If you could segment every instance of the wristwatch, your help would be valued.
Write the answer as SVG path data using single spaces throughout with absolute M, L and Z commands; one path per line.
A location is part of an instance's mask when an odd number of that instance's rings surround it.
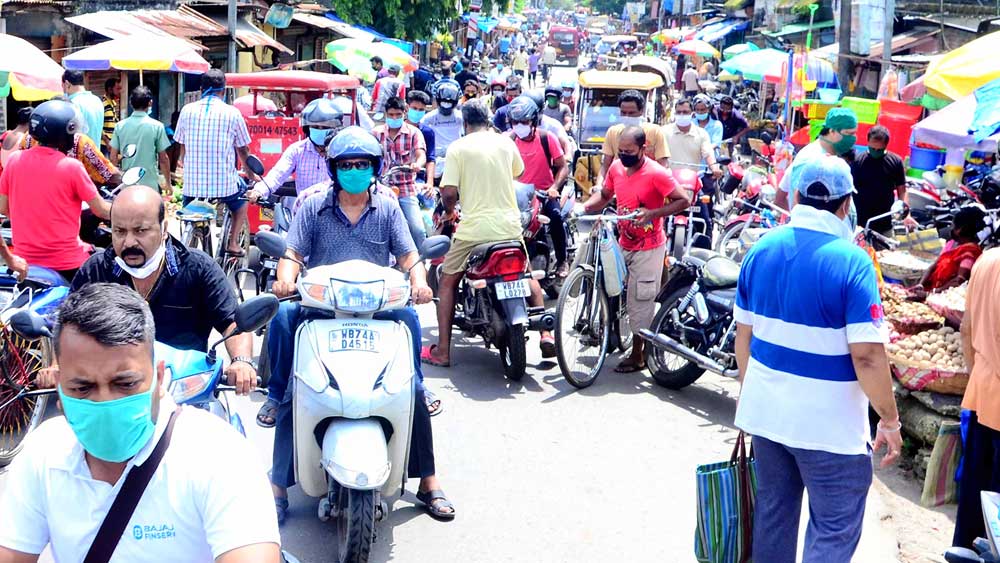
M 249 365 L 256 371 L 258 367 L 257 363 L 254 361 L 252 357 L 236 356 L 231 359 L 231 364 L 239 362 L 245 363 Z

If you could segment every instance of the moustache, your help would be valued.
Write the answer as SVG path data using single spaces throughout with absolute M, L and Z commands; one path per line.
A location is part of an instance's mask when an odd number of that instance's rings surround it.
M 123 250 L 121 254 L 122 259 L 128 258 L 132 256 L 139 257 L 145 260 L 146 256 L 145 252 L 139 248 L 134 247 L 132 248 L 128 248 Z

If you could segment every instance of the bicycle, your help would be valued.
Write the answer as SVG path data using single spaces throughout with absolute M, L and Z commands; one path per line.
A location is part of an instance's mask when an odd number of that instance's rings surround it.
M 598 221 L 577 257 L 574 268 L 564 282 L 557 302 L 555 340 L 560 371 L 570 384 L 581 389 L 593 384 L 604 364 L 614 336 L 614 346 L 623 352 L 631 346 L 633 337 L 626 308 L 627 283 L 624 274 L 617 280 L 620 290 L 616 296 L 608 293 L 607 276 L 618 276 L 623 264 L 606 264 L 604 254 L 617 248 L 617 255 L 621 254 L 614 226 L 617 222 L 635 219 L 637 212 L 625 215 L 602 214 L 576 217 L 580 220 L 593 220 Z M 588 354 L 592 351 L 597 353 L 592 356 Z
M 215 222 L 217 213 L 216 206 L 220 198 L 196 198 L 176 212 L 176 216 L 182 223 L 180 230 L 181 240 L 189 249 L 200 248 L 215 259 L 228 278 L 234 278 L 236 272 L 244 268 L 249 248 L 250 238 L 248 226 L 244 223 L 239 235 L 239 245 L 243 251 L 243 256 L 232 254 L 228 249 L 227 242 L 233 219 L 233 215 L 228 206 L 223 205 L 219 244 L 215 248 L 212 235 L 212 223 Z M 237 194 L 241 201 L 249 201 L 243 196 L 250 186 L 249 182 L 240 178 Z

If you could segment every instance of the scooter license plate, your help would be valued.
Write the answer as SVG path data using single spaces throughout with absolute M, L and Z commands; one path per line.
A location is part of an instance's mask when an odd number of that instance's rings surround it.
M 380 346 L 380 338 L 381 334 L 377 331 L 367 329 L 353 328 L 347 328 L 343 329 L 335 329 L 330 331 L 329 340 L 329 352 L 352 351 L 377 352 Z
M 276 269 L 277 265 L 277 260 L 266 259 L 261 262 L 263 263 L 262 264 L 263 268 L 270 269 Z
M 527 278 L 508 282 L 498 282 L 495 286 L 498 299 L 504 300 L 518 298 L 527 298 L 530 294 L 530 286 Z

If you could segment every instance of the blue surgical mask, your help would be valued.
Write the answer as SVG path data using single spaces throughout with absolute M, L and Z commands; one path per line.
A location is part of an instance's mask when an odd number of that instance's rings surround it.
M 695 113 L 694 116 L 698 121 L 704 121 L 708 119 L 709 117 L 709 113 L 705 112 L 707 113 Z
M 336 170 L 338 184 L 346 191 L 351 194 L 358 194 L 362 193 L 370 188 L 374 174 L 374 170 L 370 167 L 362 170 L 355 169 L 345 170 Z
M 403 126 L 404 120 L 402 117 L 394 119 L 386 117 L 385 122 L 389 129 L 398 129 Z
M 327 141 L 327 137 L 330 131 L 323 129 L 310 128 L 309 133 L 309 137 L 312 142 L 313 143 L 318 146 L 325 146 Z
M 408 109 L 408 120 L 414 123 L 419 123 L 426 114 L 425 110 Z
M 83 448 L 94 457 L 105 461 L 117 463 L 123 462 L 135 456 L 151 439 L 155 430 L 155 424 L 152 419 L 152 403 L 157 385 L 155 376 L 149 391 L 110 401 L 98 402 L 70 397 L 64 394 L 62 387 L 58 386 L 58 392 L 67 421 Z

